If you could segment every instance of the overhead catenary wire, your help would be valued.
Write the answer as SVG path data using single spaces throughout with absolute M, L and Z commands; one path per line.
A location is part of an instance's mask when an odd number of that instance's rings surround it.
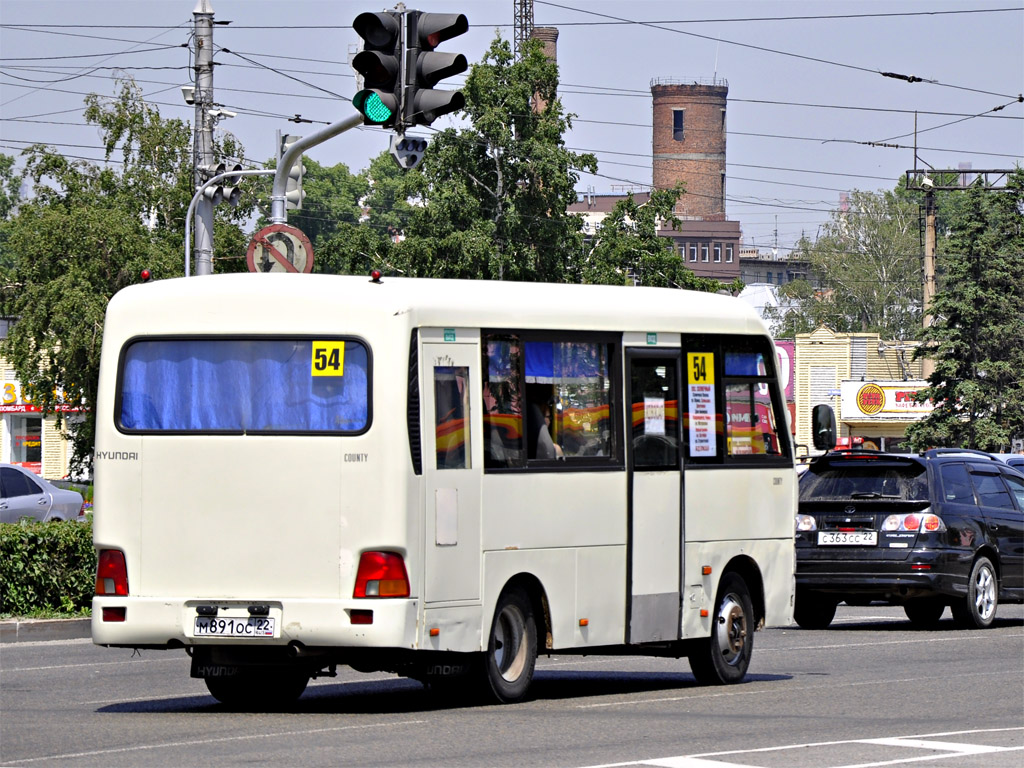
M 534 0 L 538 4 L 610 19 L 625 23 L 638 25 L 702 39 L 721 44 L 725 44 L 798 59 L 841 68 L 889 77 L 894 77 L 912 82 L 925 82 L 933 85 L 1006 98 L 1016 99 L 1019 95 L 1012 95 L 964 86 L 942 83 L 932 80 L 926 80 L 915 76 L 883 71 L 866 67 L 834 61 L 827 59 L 745 43 L 725 39 L 720 36 L 711 36 L 664 26 L 660 24 L 633 20 L 602 13 L 593 10 L 573 7 L 545 0 Z

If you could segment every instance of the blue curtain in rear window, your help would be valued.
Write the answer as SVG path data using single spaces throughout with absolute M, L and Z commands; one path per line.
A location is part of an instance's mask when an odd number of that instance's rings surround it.
M 233 340 L 218 339 L 142 340 L 127 348 L 122 377 L 120 426 L 135 431 L 216 432 L 359 432 L 368 424 L 368 358 L 366 348 L 358 342 L 345 340 L 342 375 L 312 376 L 312 341 L 285 339 Z
M 730 376 L 766 376 L 766 369 L 763 356 L 756 352 L 726 352 L 725 357 L 725 375 Z

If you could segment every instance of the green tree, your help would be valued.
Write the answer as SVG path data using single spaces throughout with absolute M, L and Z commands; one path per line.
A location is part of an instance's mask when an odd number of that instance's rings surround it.
M 908 428 L 907 435 L 915 450 L 937 445 L 1005 451 L 1013 439 L 1024 438 L 1024 285 L 1024 170 L 1018 168 L 1009 178 L 1004 191 L 986 191 L 980 183 L 964 191 L 949 220 L 948 238 L 942 259 L 941 282 L 933 302 L 934 323 L 924 333 L 925 346 L 916 353 L 935 359 L 935 370 L 919 397 L 931 399 L 936 408 L 924 419 Z
M 0 351 L 13 365 L 25 391 L 46 414 L 62 406 L 84 404 L 87 409 L 73 430 L 73 466 L 84 467 L 91 463 L 95 432 L 94 413 L 90 408 L 96 401 L 102 328 L 107 302 L 119 289 L 137 281 L 143 267 L 160 279 L 184 274 L 184 217 L 193 194 L 191 163 L 191 131 L 179 120 L 163 120 L 131 81 L 125 81 L 115 99 L 86 98 L 85 120 L 100 127 L 109 162 L 105 167 L 67 159 L 50 147 L 37 145 L 25 150 L 26 175 L 34 184 L 31 196 L 19 203 L 17 213 L 4 222 L 0 246 L 0 314 L 16 319 Z M 242 231 L 229 221 L 244 214 L 219 205 L 215 233 L 215 256 L 236 256 Z M 226 148 L 241 154 L 240 147 L 229 141 Z
M 921 320 L 922 289 L 918 206 L 914 201 L 887 191 L 878 193 L 855 191 L 850 194 L 848 210 L 834 212 L 816 240 L 801 239 L 793 256 L 809 262 L 809 270 L 821 283 L 816 286 L 806 280 L 793 281 L 779 289 L 780 298 L 789 306 L 769 312 L 777 335 L 790 337 L 825 325 L 838 332 L 878 332 L 884 339 L 904 340 L 916 338 Z
M 698 277 L 686 267 L 682 259 L 671 249 L 669 240 L 657 235 L 658 223 L 679 224 L 673 213 L 681 188 L 654 191 L 645 203 L 637 203 L 632 194 L 616 204 L 612 211 L 602 222 L 594 238 L 586 244 L 583 255 L 574 266 L 579 282 L 606 284 L 640 284 L 648 286 L 680 288 L 716 292 L 724 288 L 718 280 Z M 737 293 L 743 288 L 738 278 L 727 290 Z
M 8 218 L 17 206 L 20 196 L 21 176 L 15 170 L 15 158 L 4 154 L 0 154 L 0 221 Z
M 387 174 L 370 173 L 386 183 L 375 184 L 367 202 L 376 217 L 370 224 L 385 228 L 378 236 L 384 238 L 400 224 L 405 238 L 389 250 L 392 267 L 407 275 L 488 279 L 563 281 L 570 278 L 566 268 L 581 254 L 583 243 L 580 217 L 567 213 L 568 206 L 576 200 L 575 186 L 581 170 L 597 171 L 594 156 L 567 151 L 562 136 L 571 126 L 571 116 L 564 113 L 556 92 L 558 66 L 544 55 L 539 42 L 531 41 L 520 60 L 514 60 L 509 43 L 496 37 L 482 62 L 472 67 L 465 85 L 467 128 L 443 130 L 434 136 L 420 167 L 400 183 Z

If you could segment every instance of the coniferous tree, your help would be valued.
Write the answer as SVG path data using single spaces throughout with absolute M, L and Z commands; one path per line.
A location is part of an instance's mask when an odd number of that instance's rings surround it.
M 925 344 L 917 354 L 935 358 L 935 370 L 919 396 L 931 399 L 935 407 L 928 417 L 908 428 L 907 433 L 915 450 L 933 446 L 965 447 L 996 451 L 1007 450 L 1013 439 L 1024 438 L 1024 170 L 1018 169 L 1009 177 L 1005 190 L 985 190 L 979 182 L 961 194 L 962 200 L 949 220 L 948 242 L 941 260 L 941 283 L 931 306 L 935 321 L 924 333 Z

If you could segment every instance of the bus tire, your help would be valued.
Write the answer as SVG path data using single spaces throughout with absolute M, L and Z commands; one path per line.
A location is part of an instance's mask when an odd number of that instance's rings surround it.
M 720 685 L 740 682 L 746 674 L 752 656 L 754 623 L 752 603 L 746 583 L 738 574 L 728 573 L 722 578 L 716 601 L 711 635 L 708 639 L 699 641 L 688 656 L 691 670 L 700 685 Z
M 211 695 L 221 703 L 233 709 L 254 710 L 263 710 L 289 706 L 303 694 L 310 677 L 304 673 L 291 671 L 285 672 L 245 671 L 241 674 L 224 677 L 207 677 L 203 679 Z
M 521 588 L 515 587 L 503 592 L 497 604 L 488 639 L 488 645 L 484 660 L 484 680 L 486 684 L 486 692 L 500 703 L 513 703 L 521 700 L 526 696 L 533 677 L 537 655 L 537 630 L 533 607 L 528 595 Z

